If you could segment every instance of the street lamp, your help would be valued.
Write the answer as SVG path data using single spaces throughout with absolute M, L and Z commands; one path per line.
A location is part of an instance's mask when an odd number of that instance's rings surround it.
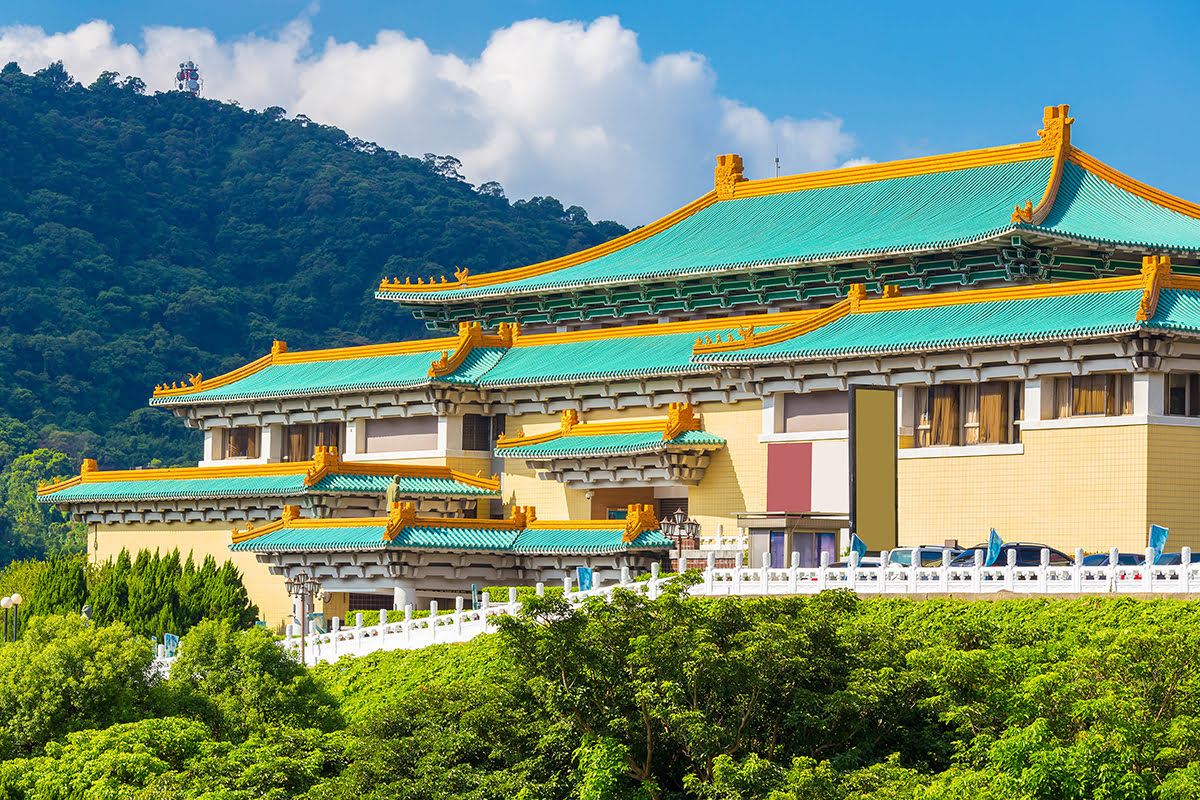
M 307 611 L 309 599 L 314 596 L 320 589 L 320 582 L 301 570 L 292 577 L 285 580 L 285 586 L 290 596 L 300 599 L 300 649 L 301 663 L 306 665 L 305 656 L 305 639 L 307 632 Z
M 16 642 L 19 619 L 19 606 L 23 600 L 22 596 L 18 592 L 12 595 L 0 598 L 0 608 L 4 609 L 3 641 L 9 641 L 9 616 L 8 612 L 9 608 L 13 609 L 12 641 Z
M 674 513 L 664 518 L 660 523 L 660 528 L 664 534 L 676 542 L 677 550 L 681 556 L 684 541 L 693 542 L 698 546 L 698 539 L 701 526 L 696 520 L 688 518 L 682 508 L 677 508 Z

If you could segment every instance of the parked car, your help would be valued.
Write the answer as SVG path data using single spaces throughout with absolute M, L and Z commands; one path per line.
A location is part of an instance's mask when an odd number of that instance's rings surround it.
M 877 567 L 881 566 L 881 561 L 879 556 L 865 556 L 860 560 L 859 567 Z M 850 563 L 848 559 L 843 559 L 829 564 L 830 567 L 839 568 L 849 567 Z
M 1084 566 L 1109 566 L 1110 553 L 1097 553 L 1095 554 L 1085 555 L 1081 563 Z M 1118 566 L 1135 566 L 1143 564 L 1145 560 L 1144 555 L 1135 553 L 1118 553 Z M 1157 563 L 1162 563 L 1161 558 Z M 1173 563 L 1179 563 L 1178 560 Z
M 1180 565 L 1182 562 L 1182 555 L 1179 551 L 1175 553 L 1165 553 L 1160 555 L 1155 562 L 1156 565 Z M 1200 563 L 1200 552 L 1194 552 L 1191 556 L 1190 563 Z
M 914 556 L 917 561 L 917 565 L 926 567 L 942 565 L 943 553 L 949 552 L 952 559 L 958 556 L 963 550 L 945 546 L 919 546 L 917 547 L 898 547 L 889 552 L 889 564 L 901 566 L 913 566 Z
M 1018 542 L 1007 542 L 1002 545 L 999 555 L 993 566 L 1005 566 L 1008 562 L 1008 552 L 1016 551 L 1016 566 L 1037 566 L 1041 564 L 1041 549 L 1049 549 L 1049 565 L 1060 566 L 1067 566 L 1075 564 L 1073 558 L 1053 548 L 1048 548 L 1044 545 L 1036 543 Z M 980 551 L 986 556 L 988 546 L 986 542 L 966 549 L 952 562 L 952 566 L 972 566 L 975 562 L 975 552 Z

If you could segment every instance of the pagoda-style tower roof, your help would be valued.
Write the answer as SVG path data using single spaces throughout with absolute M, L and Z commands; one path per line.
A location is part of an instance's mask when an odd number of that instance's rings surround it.
M 502 272 L 472 275 L 460 270 L 439 282 L 383 281 L 376 296 L 412 310 L 432 327 L 446 328 L 464 319 L 480 321 L 487 327 L 506 320 L 532 324 L 579 324 L 608 317 L 667 316 L 728 308 L 796 307 L 842 296 L 851 282 L 877 290 L 885 283 L 913 289 L 1017 279 L 1088 278 L 1138 269 L 1142 255 L 1171 253 L 1178 271 L 1195 270 L 1200 250 L 1200 206 L 1175 198 L 1124 175 L 1071 145 L 1068 106 L 1047 107 L 1038 141 L 981 150 L 753 181 L 744 179 L 739 156 L 721 156 L 716 169 L 714 190 L 662 219 L 605 244 L 561 258 Z

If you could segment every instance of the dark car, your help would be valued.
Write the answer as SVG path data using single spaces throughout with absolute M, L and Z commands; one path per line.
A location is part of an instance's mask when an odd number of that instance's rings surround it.
M 1154 563 L 1157 565 L 1180 565 L 1182 562 L 1182 554 L 1178 552 L 1174 553 L 1165 553 L 1159 556 Z M 1191 556 L 1190 563 L 1200 563 L 1200 552 L 1194 552 Z
M 1110 553 L 1097 553 L 1093 554 L 1085 555 L 1081 563 L 1084 566 L 1109 566 Z M 1118 559 L 1117 564 L 1120 566 L 1135 566 L 1143 564 L 1145 560 L 1144 554 L 1130 553 L 1118 553 Z M 1163 563 L 1161 560 L 1157 563 Z M 1174 563 L 1179 563 L 1178 560 Z
M 1008 562 L 1008 552 L 1016 551 L 1016 566 L 1039 566 L 1041 562 L 1041 552 L 1044 548 L 1049 550 L 1049 564 L 1055 566 L 1067 566 L 1075 564 L 1073 558 L 1053 548 L 1048 548 L 1043 544 L 1020 542 L 1009 542 L 1002 545 L 998 556 L 993 566 L 1006 566 Z M 985 562 L 988 546 L 986 542 L 964 550 L 952 563 L 952 566 L 972 566 L 975 562 L 975 552 L 980 551 L 984 554 Z

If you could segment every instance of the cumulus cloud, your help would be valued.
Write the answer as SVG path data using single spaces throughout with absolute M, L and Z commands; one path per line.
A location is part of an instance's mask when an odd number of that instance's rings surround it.
M 771 176 L 777 151 L 787 174 L 837 166 L 853 153 L 855 141 L 835 116 L 771 118 L 759 110 L 718 94 L 714 71 L 702 55 L 683 51 L 646 59 L 633 32 L 612 16 L 585 23 L 529 19 L 494 31 L 482 52 L 473 57 L 434 53 L 423 41 L 396 30 L 381 30 L 371 43 L 316 41 L 309 20 L 302 16 L 271 36 L 250 36 L 222 42 L 208 30 L 158 26 L 145 28 L 140 46 L 116 41 L 112 26 L 100 19 L 54 35 L 29 26 L 0 27 L 0 62 L 16 61 L 28 72 L 60 59 L 76 79 L 88 84 L 104 69 L 142 78 L 151 90 L 169 90 L 180 60 L 195 60 L 203 72 L 206 96 L 237 101 L 246 107 L 278 106 L 401 152 L 451 154 L 462 160 L 466 177 L 473 182 L 500 181 L 511 198 L 549 194 L 586 208 L 594 219 L 613 218 L 632 225 L 648 222 L 710 189 L 715 155 L 734 151 L 744 156 L 748 177 Z

